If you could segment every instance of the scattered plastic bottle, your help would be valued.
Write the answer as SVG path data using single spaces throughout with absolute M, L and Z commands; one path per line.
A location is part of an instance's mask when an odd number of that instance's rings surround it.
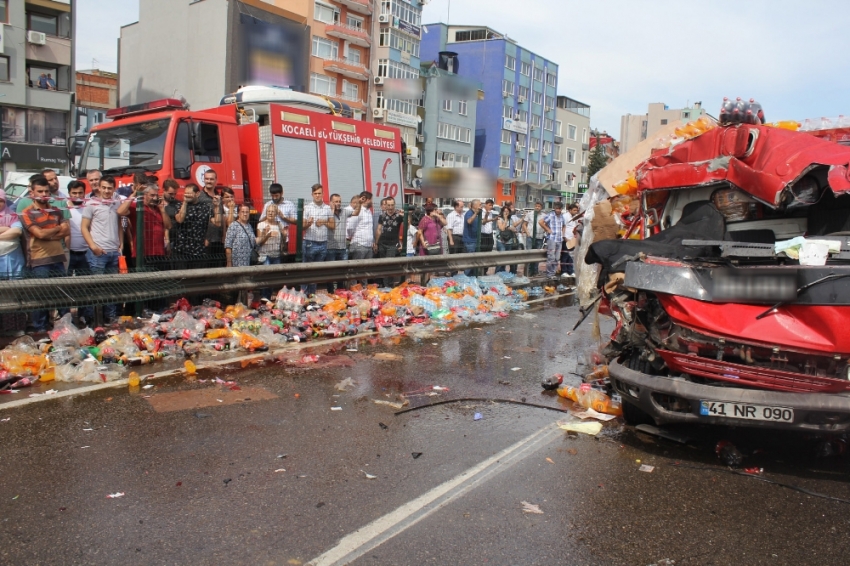
M 140 383 L 140 375 L 134 371 L 129 373 L 128 380 L 128 387 L 133 388 L 139 387 Z
M 186 360 L 184 363 L 184 368 L 186 373 L 191 376 L 196 375 L 197 372 L 195 364 L 190 360 Z

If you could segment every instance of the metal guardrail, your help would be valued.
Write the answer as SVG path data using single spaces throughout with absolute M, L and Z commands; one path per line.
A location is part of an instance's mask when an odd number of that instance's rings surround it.
M 407 257 L 243 267 L 133 273 L 0 281 L 0 313 L 8 313 L 115 303 L 126 303 L 205 293 L 217 293 L 336 281 L 373 279 L 426 273 L 455 272 L 460 270 L 545 261 L 546 250 L 519 250 L 514 251 Z

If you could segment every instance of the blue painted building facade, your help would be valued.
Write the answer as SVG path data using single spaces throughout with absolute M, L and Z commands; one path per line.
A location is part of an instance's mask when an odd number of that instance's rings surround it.
M 504 35 L 483 26 L 460 26 L 438 23 L 425 25 L 429 33 L 423 35 L 421 47 L 423 60 L 436 60 L 441 51 L 457 52 L 459 62 L 458 75 L 480 84 L 485 96 L 477 104 L 474 166 L 483 168 L 500 180 L 504 186 L 502 196 L 507 197 L 510 188 L 513 192 L 507 200 L 516 200 L 520 208 L 543 198 L 555 185 L 552 167 L 554 148 L 558 65 L 522 47 Z

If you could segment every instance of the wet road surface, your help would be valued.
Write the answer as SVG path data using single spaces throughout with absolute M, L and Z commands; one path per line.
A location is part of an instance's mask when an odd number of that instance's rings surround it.
M 612 420 L 597 437 L 564 433 L 555 423 L 569 414 L 517 404 L 469 401 L 434 406 L 396 416 L 392 405 L 403 392 L 413 407 L 439 401 L 470 398 L 523 401 L 563 410 L 569 405 L 539 389 L 540 379 L 553 373 L 581 372 L 586 350 L 594 344 L 590 321 L 569 337 L 565 332 L 578 318 L 577 308 L 546 306 L 487 325 L 390 343 L 366 339 L 316 350 L 320 362 L 295 368 L 278 364 L 201 373 L 197 382 L 177 377 L 131 395 L 126 389 L 108 390 L 0 411 L 0 434 L 0 564 L 334 564 L 600 564 L 648 565 L 674 559 L 676 564 L 845 564 L 850 550 L 850 503 L 827 499 L 730 472 L 716 458 L 713 447 L 721 438 L 734 442 L 745 456 L 744 466 L 764 467 L 764 478 L 850 501 L 846 458 L 815 459 L 815 439 L 797 434 L 693 427 L 675 429 L 693 439 L 687 447 L 652 437 Z M 355 383 L 341 392 L 334 385 L 347 377 Z M 236 387 L 212 383 L 214 377 L 235 381 Z M 655 466 L 651 473 L 638 471 L 641 464 Z

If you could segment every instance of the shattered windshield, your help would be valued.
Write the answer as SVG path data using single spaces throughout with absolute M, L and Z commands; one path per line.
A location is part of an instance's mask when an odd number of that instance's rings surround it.
M 163 119 L 154 121 L 116 126 L 90 133 L 80 161 L 81 170 L 99 169 L 105 173 L 116 174 L 126 173 L 130 168 L 153 171 L 161 169 L 167 133 L 171 119 Z

